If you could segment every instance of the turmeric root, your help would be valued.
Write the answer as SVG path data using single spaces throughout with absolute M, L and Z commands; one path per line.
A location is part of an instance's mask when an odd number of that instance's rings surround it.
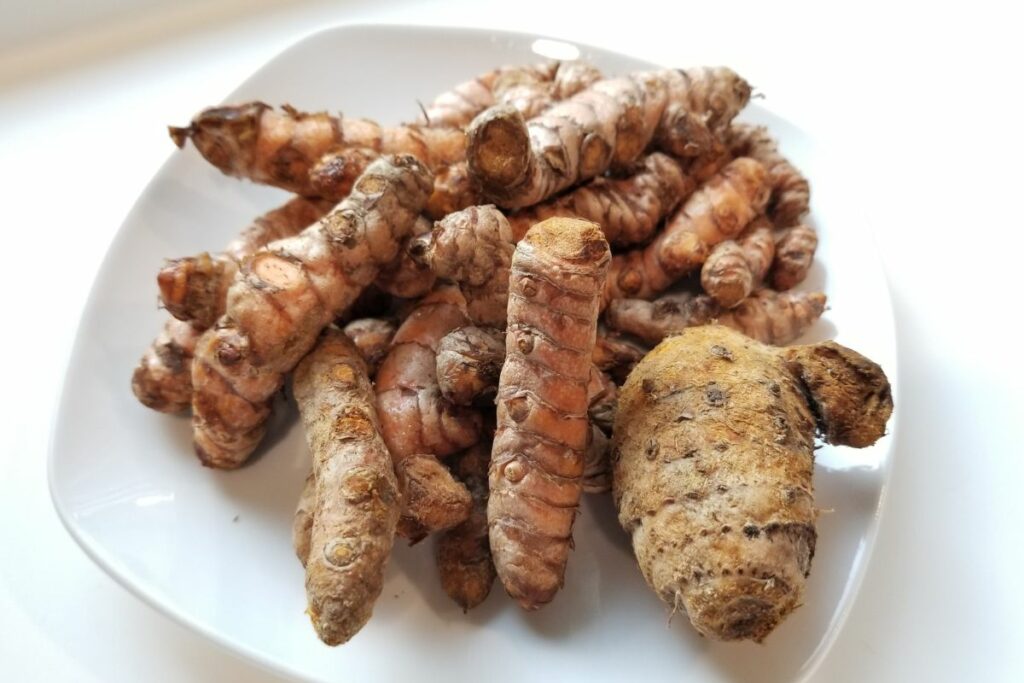
M 681 332 L 687 328 L 715 322 L 738 331 L 765 344 L 784 345 L 792 342 L 809 329 L 825 310 L 826 298 L 822 292 L 787 292 L 779 293 L 769 289 L 761 289 L 742 301 L 736 308 L 723 311 L 719 305 L 707 295 L 694 295 L 687 292 L 665 296 L 651 302 L 640 300 L 623 299 L 613 301 L 606 312 L 605 320 L 613 329 L 634 335 L 651 344 L 656 344 L 666 337 Z
M 417 238 L 411 248 L 413 256 L 428 266 L 440 278 L 457 283 L 467 303 L 467 313 L 474 324 L 504 327 L 509 289 L 508 275 L 514 249 L 511 228 L 504 215 L 492 205 L 468 208 L 447 216 L 436 224 L 431 234 Z
M 747 124 L 734 124 L 728 132 L 728 144 L 734 156 L 744 156 L 754 158 L 763 164 L 767 170 L 772 193 L 767 209 L 767 213 L 774 223 L 781 227 L 787 227 L 792 225 L 809 210 L 809 198 L 810 190 L 808 181 L 778 150 L 777 142 L 769 135 L 766 128 Z
M 741 158 L 731 162 L 717 175 L 696 191 L 668 222 L 662 232 L 647 247 L 616 255 L 611 264 L 605 296 L 605 302 L 618 298 L 634 298 L 649 299 L 668 288 L 675 281 L 703 264 L 711 247 L 735 236 L 762 211 L 768 198 L 765 168 L 752 159 Z
M 374 391 L 359 350 L 337 329 L 328 329 L 315 349 L 296 368 L 293 385 L 313 463 L 315 503 L 306 568 L 307 611 L 320 639 L 330 646 L 347 642 L 371 617 L 373 604 L 382 590 L 386 563 L 392 546 L 400 508 L 398 488 L 390 456 L 382 438 L 374 403 Z
M 598 223 L 612 246 L 621 246 L 645 242 L 653 235 L 659 223 L 695 190 L 696 184 L 682 169 L 679 162 L 665 154 L 653 153 L 639 161 L 633 174 L 623 178 L 597 178 L 585 185 L 548 201 L 513 213 L 509 217 L 514 239 L 518 242 L 530 227 L 541 220 L 556 216 L 575 217 Z
M 413 126 L 385 128 L 370 120 L 334 117 L 324 112 L 304 113 L 286 105 L 280 112 L 261 102 L 252 102 L 241 105 L 217 107 L 201 111 L 186 128 L 169 127 L 173 142 L 180 148 L 190 139 L 204 158 L 227 175 L 275 186 L 306 196 L 316 196 L 316 189 L 312 186 L 310 171 L 325 154 L 345 147 L 366 148 L 381 154 L 412 154 L 430 169 L 438 168 L 461 160 L 465 154 L 465 137 L 462 130 Z
M 296 236 L 274 242 L 245 261 L 228 294 L 226 315 L 198 341 L 192 370 L 194 446 L 201 461 L 210 467 L 231 468 L 241 465 L 262 440 L 273 394 L 283 385 L 284 377 L 314 345 L 321 330 L 350 305 L 377 274 L 380 267 L 392 261 L 426 201 L 431 185 L 430 173 L 414 158 L 408 155 L 377 159 L 357 182 L 351 195 L 326 217 Z
M 771 267 L 771 282 L 773 287 L 778 290 L 787 290 L 795 286 L 804 280 L 812 264 L 818 241 L 816 230 L 805 224 L 799 224 L 782 231 L 776 239 L 774 261 Z
M 577 183 L 598 176 L 608 169 L 633 163 L 653 139 L 678 156 L 699 156 L 712 141 L 711 132 L 723 127 L 749 99 L 750 90 L 744 81 L 727 69 L 706 69 L 687 72 L 668 70 L 636 73 L 623 77 L 598 81 L 565 101 L 555 105 L 528 122 L 513 106 L 499 105 L 482 112 L 467 128 L 469 168 L 486 196 L 505 208 L 519 208 L 535 204 Z
M 307 477 L 296 508 L 293 519 L 292 534 L 293 549 L 302 566 L 306 566 L 309 554 L 314 514 L 314 509 L 316 505 L 316 487 L 314 474 L 312 470 Z
M 380 270 L 374 284 L 384 292 L 395 297 L 410 299 L 421 297 L 433 289 L 436 277 L 429 267 L 415 258 L 410 250 L 416 238 L 431 233 L 432 223 L 421 215 L 414 224 L 410 234 L 404 242 L 397 258 Z
M 468 326 L 455 329 L 444 336 L 439 343 L 436 359 L 436 369 L 439 388 L 443 397 L 453 404 L 466 406 L 487 401 L 496 393 L 499 376 L 505 356 L 505 343 L 504 334 L 496 328 L 485 328 L 474 326 Z
M 660 344 L 635 369 L 621 391 L 614 438 L 613 495 L 621 525 L 631 537 L 636 558 L 648 584 L 673 611 L 683 608 L 699 633 L 718 640 L 762 640 L 801 603 L 817 539 L 812 480 L 816 419 L 819 432 L 831 443 L 864 446 L 881 436 L 893 405 L 883 370 L 858 354 L 833 343 L 783 349 L 768 347 L 721 326 L 693 328 Z M 818 392 L 808 390 L 808 377 Z
M 490 551 L 486 511 L 488 498 L 487 475 L 491 445 L 489 441 L 482 441 L 453 458 L 452 468 L 460 480 L 466 485 L 472 496 L 473 506 L 469 517 L 459 525 L 446 531 L 440 536 L 437 547 L 437 564 L 443 589 L 465 612 L 481 604 L 489 593 L 496 575 Z
M 319 158 L 309 171 L 309 186 L 311 195 L 335 202 L 339 202 L 350 194 L 353 185 L 371 163 L 379 157 L 380 153 L 372 149 L 359 147 L 346 147 L 330 151 Z
M 471 499 L 469 492 L 437 459 L 467 448 L 479 440 L 482 427 L 481 416 L 477 411 L 450 404 L 441 396 L 436 373 L 436 357 L 440 340 L 451 331 L 469 324 L 462 295 L 452 287 L 439 288 L 423 299 L 397 330 L 389 352 L 381 364 L 376 377 L 377 402 L 384 438 L 392 455 L 405 500 L 400 527 L 400 534 L 414 541 L 429 533 L 451 527 L 463 521 L 470 513 Z
M 724 308 L 733 308 L 748 296 L 761 283 L 772 264 L 775 253 L 775 243 L 770 222 L 762 217 L 752 222 L 743 235 L 738 240 L 727 240 L 718 244 L 710 253 L 702 268 L 701 283 L 704 290 Z
M 610 333 L 599 327 L 593 354 L 593 361 L 596 368 L 608 374 L 618 382 L 621 383 L 640 359 L 649 352 L 649 348 L 638 343 Z
M 202 331 L 187 323 L 170 317 L 165 324 L 164 329 L 146 351 L 132 375 L 132 392 L 142 404 L 151 409 L 167 413 L 177 413 L 185 410 L 191 405 L 192 397 L 191 365 L 196 343 Z
M 609 457 L 610 440 L 603 430 L 595 424 L 592 424 L 584 461 L 584 471 L 582 477 L 582 489 L 584 493 L 597 494 L 605 493 L 611 490 L 611 471 Z
M 588 415 L 593 424 L 610 433 L 612 429 L 617 400 L 617 386 L 610 376 L 600 370 L 595 366 L 591 365 L 587 388 L 588 396 Z
M 323 217 L 334 205 L 329 202 L 295 197 L 283 205 L 260 216 L 226 247 L 223 253 L 213 256 L 205 252 L 197 256 L 171 260 L 160 270 L 157 278 L 162 304 L 176 319 L 191 322 L 204 330 L 214 324 L 224 311 L 227 292 L 237 273 L 239 264 L 246 258 L 270 242 L 292 236 Z
M 495 89 L 505 88 L 526 82 L 550 82 L 559 68 L 557 63 L 500 67 L 457 85 L 451 90 L 438 95 L 435 99 L 424 111 L 424 125 L 435 127 L 462 128 L 469 124 L 476 115 L 495 104 Z
M 435 220 L 439 220 L 451 213 L 476 205 L 483 203 L 482 196 L 476 183 L 470 174 L 467 162 L 461 161 L 439 170 L 435 178 L 434 188 L 425 210 L 426 215 Z
M 497 401 L 497 427 L 489 475 L 488 518 L 491 548 L 498 575 L 507 591 L 525 609 L 537 609 L 551 600 L 561 585 L 571 542 L 571 531 L 581 491 L 584 457 L 590 426 L 587 417 L 587 389 L 603 280 L 611 253 L 598 225 L 576 219 L 551 218 L 533 227 L 515 249 L 510 280 L 506 360 L 501 372 Z
M 348 322 L 342 330 L 360 352 L 366 364 L 370 376 L 374 376 L 379 365 L 389 348 L 398 326 L 391 320 L 380 318 L 362 318 Z

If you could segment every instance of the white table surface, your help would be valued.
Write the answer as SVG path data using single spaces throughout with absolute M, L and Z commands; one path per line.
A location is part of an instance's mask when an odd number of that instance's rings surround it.
M 1015 121 L 1021 109 L 1019 22 L 976 1 L 951 9 L 920 10 L 863 2 L 843 8 L 733 2 L 657 4 L 633 0 L 599 11 L 599 3 L 509 2 L 289 4 L 225 0 L 106 25 L 100 29 L 0 54 L 0 302 L 0 355 L 5 383 L 0 399 L 0 675 L 3 681 L 279 681 L 158 615 L 120 588 L 85 557 L 58 523 L 46 490 L 45 465 L 51 421 L 80 310 L 106 247 L 134 199 L 172 149 L 163 128 L 218 100 L 260 64 L 297 38 L 325 25 L 364 21 L 468 25 L 537 32 L 597 44 L 667 64 L 722 63 L 732 65 L 768 96 L 767 104 L 848 156 L 865 201 L 857 210 L 872 222 L 892 289 L 899 337 L 900 420 L 892 481 L 876 552 L 846 626 L 814 681 L 1024 681 L 1024 551 L 1024 451 L 1018 438 L 1024 417 L 1018 299 L 1022 277 L 1021 134 Z

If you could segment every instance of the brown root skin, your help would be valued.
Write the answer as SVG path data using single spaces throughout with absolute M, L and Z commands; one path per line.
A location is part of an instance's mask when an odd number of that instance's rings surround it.
M 312 471 L 307 477 L 296 508 L 293 519 L 292 534 L 293 549 L 302 566 L 306 566 L 309 555 L 314 514 L 314 509 L 316 505 L 316 488 L 314 475 Z
M 461 128 L 469 124 L 476 115 L 495 104 L 496 91 L 500 93 L 503 89 L 526 83 L 550 83 L 560 69 L 557 62 L 533 65 L 506 66 L 481 74 L 437 96 L 432 103 L 425 108 L 423 122 L 426 126 Z
M 751 157 L 761 162 L 767 168 L 772 194 L 766 211 L 776 225 L 783 227 L 794 225 L 809 209 L 810 188 L 807 180 L 779 151 L 777 142 L 771 137 L 766 128 L 747 124 L 734 124 L 728 132 L 727 143 L 733 155 Z
M 440 220 L 452 213 L 483 203 L 482 195 L 476 183 L 470 174 L 467 163 L 463 161 L 438 170 L 435 180 L 434 189 L 425 209 L 426 215 L 435 220 Z
M 279 187 L 304 196 L 317 196 L 311 181 L 311 171 L 326 154 L 348 148 L 360 148 L 383 154 L 412 154 L 429 168 L 439 168 L 459 161 L 465 157 L 465 137 L 461 130 L 413 126 L 383 127 L 372 121 L 331 116 L 325 112 L 312 113 L 300 112 L 286 105 L 279 111 L 261 102 L 252 102 L 241 105 L 216 107 L 199 112 L 188 128 L 171 128 L 172 139 L 182 147 L 186 138 L 191 140 L 203 157 L 225 174 Z
M 351 321 L 344 326 L 343 332 L 353 343 L 360 352 L 367 365 L 368 372 L 371 376 L 375 375 L 381 361 L 388 351 L 398 326 L 393 320 L 380 318 L 362 318 Z
M 801 382 L 816 418 L 819 432 L 827 443 L 861 448 L 872 445 L 885 434 L 885 426 L 892 412 L 893 404 L 890 383 L 881 367 L 855 351 L 828 340 L 819 344 L 792 347 L 784 350 L 783 354 L 791 371 Z
M 469 326 L 453 330 L 439 342 L 436 361 L 438 383 L 442 396 L 453 404 L 466 406 L 476 404 L 493 403 L 493 397 L 497 390 L 499 376 L 505 356 L 505 334 L 498 329 Z
M 380 290 L 394 297 L 409 299 L 422 297 L 432 290 L 436 281 L 436 277 L 429 267 L 416 258 L 412 252 L 418 238 L 430 234 L 432 225 L 427 218 L 420 216 L 414 224 L 410 234 L 404 242 L 398 257 L 380 271 L 374 283 Z
M 604 431 L 595 424 L 592 424 L 588 443 L 585 455 L 584 471 L 582 477 L 582 489 L 584 493 L 593 494 L 602 494 L 611 490 L 611 471 L 609 457 L 610 442 Z
M 809 403 L 805 380 L 793 375 L 794 365 L 811 364 L 817 377 L 839 360 L 841 371 L 833 388 L 842 396 L 838 401 L 860 418 L 844 418 L 847 425 L 863 420 L 875 425 L 862 433 L 866 439 L 876 437 L 887 416 L 884 374 L 871 362 L 844 348 L 839 359 L 833 342 L 783 350 L 766 346 L 722 326 L 710 325 L 688 330 L 664 341 L 639 364 L 621 390 L 614 441 L 613 496 L 623 528 L 631 535 L 636 558 L 649 585 L 672 610 L 684 609 L 694 627 L 705 636 L 722 640 L 762 640 L 801 603 L 816 543 L 812 474 L 816 415 Z
M 499 382 L 496 432 L 489 475 L 488 525 L 496 570 L 507 592 L 525 609 L 536 609 L 551 601 L 562 584 L 571 543 L 571 531 L 581 493 L 584 456 L 590 429 L 587 413 L 587 387 L 596 332 L 599 299 L 610 254 L 608 245 L 597 225 L 574 219 L 552 218 L 534 226 L 516 248 L 510 279 L 506 357 Z
M 725 311 L 708 295 L 694 295 L 688 292 L 666 295 L 650 302 L 637 299 L 622 299 L 613 301 L 606 312 L 605 319 L 608 325 L 618 331 L 634 335 L 651 344 L 656 344 L 666 337 L 689 328 L 716 322 L 767 344 L 784 345 L 792 342 L 805 332 L 819 319 L 825 308 L 826 298 L 823 293 L 785 292 L 779 293 L 769 289 L 761 289 L 745 299 L 737 307 Z
M 600 370 L 607 373 L 617 382 L 621 384 L 636 364 L 649 352 L 650 348 L 633 340 L 609 333 L 607 330 L 599 329 L 592 357 L 595 367 Z
M 481 436 L 482 420 L 477 411 L 453 405 L 441 396 L 436 373 L 436 357 L 439 344 L 446 334 L 469 323 L 465 310 L 465 300 L 456 288 L 446 287 L 437 289 L 421 301 L 400 326 L 392 342 L 392 346 L 377 372 L 376 380 L 377 402 L 384 438 L 393 457 L 405 498 L 405 507 L 400 529 L 403 536 L 416 540 L 428 533 L 450 527 L 464 520 L 470 509 L 470 494 L 436 458 L 451 455 L 476 443 Z
M 733 308 L 746 298 L 763 280 L 775 256 L 775 244 L 770 223 L 762 217 L 751 223 L 739 239 L 722 242 L 713 249 L 702 267 L 701 282 L 703 289 L 724 308 Z
M 134 394 L 143 405 L 151 409 L 166 413 L 179 413 L 188 409 L 192 401 L 192 387 L 191 366 L 196 343 L 202 332 L 188 323 L 171 318 L 166 321 L 164 329 L 146 351 L 132 375 L 132 389 Z
M 671 213 L 696 188 L 696 184 L 683 170 L 679 162 L 664 154 L 654 152 L 640 160 L 628 176 L 620 178 L 599 177 L 576 189 L 540 204 L 515 212 L 509 216 L 515 242 L 519 241 L 534 224 L 544 219 L 557 216 L 582 218 L 599 224 L 609 242 L 616 247 L 640 243 L 650 238 L 663 218 Z
M 412 256 L 427 266 L 439 278 L 456 283 L 466 302 L 468 316 L 474 324 L 504 327 L 508 297 L 508 275 L 514 249 L 511 227 L 503 214 L 492 205 L 471 207 L 449 215 L 436 224 L 430 235 L 417 238 L 410 247 Z
M 309 173 L 309 185 L 312 195 L 336 202 L 343 200 L 350 192 L 354 183 L 370 164 L 380 156 L 379 152 L 368 148 L 348 147 L 327 152 L 314 164 Z
M 617 385 L 609 375 L 592 365 L 587 387 L 588 397 L 588 414 L 593 425 L 597 426 L 607 432 L 611 433 L 617 401 Z
M 765 169 L 758 162 L 744 157 L 729 163 L 721 172 L 694 192 L 651 243 L 645 247 L 617 255 L 613 258 L 604 297 L 605 303 L 618 298 L 650 299 L 666 289 L 676 281 L 703 264 L 711 247 L 740 233 L 763 209 L 768 197 Z
M 226 314 L 198 340 L 193 366 L 193 432 L 197 455 L 208 466 L 227 468 L 241 466 L 261 440 L 270 411 L 269 401 L 282 385 L 285 376 L 314 345 L 321 330 L 350 306 L 364 288 L 371 283 L 382 266 L 393 261 L 426 200 L 432 183 L 430 173 L 412 156 L 383 157 L 372 164 L 356 184 L 351 195 L 321 221 L 296 236 L 274 242 L 247 259 L 228 293 Z
M 770 279 L 773 287 L 780 291 L 791 289 L 804 280 L 812 265 L 818 242 L 816 230 L 805 224 L 798 224 L 779 233 L 776 239 L 775 257 L 771 269 Z
M 440 535 L 437 547 L 437 564 L 443 589 L 465 612 L 479 605 L 486 599 L 496 576 L 489 545 L 486 510 L 488 497 L 487 476 L 491 445 L 489 440 L 477 444 L 453 459 L 451 468 L 469 490 L 473 500 L 472 512 L 466 521 Z
M 400 497 L 391 458 L 381 435 L 375 407 L 373 388 L 360 352 L 344 334 L 333 328 L 327 330 L 315 349 L 297 366 L 293 380 L 295 398 L 306 430 L 306 438 L 312 457 L 316 493 L 306 570 L 307 611 L 318 635 L 328 646 L 348 642 L 371 617 L 374 602 L 382 590 L 386 563 L 391 551 L 400 510 Z

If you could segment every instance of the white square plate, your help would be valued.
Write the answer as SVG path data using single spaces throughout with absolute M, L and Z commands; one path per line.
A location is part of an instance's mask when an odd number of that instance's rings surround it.
M 191 150 L 174 153 L 141 195 L 110 248 L 85 309 L 69 366 L 52 443 L 50 470 L 51 493 L 64 524 L 86 552 L 121 584 L 163 612 L 230 649 L 276 671 L 320 681 L 407 680 L 435 674 L 451 681 L 547 679 L 614 680 L 767 681 L 799 679 L 812 673 L 838 635 L 856 593 L 875 538 L 889 465 L 890 436 L 866 451 L 822 448 L 816 467 L 817 504 L 825 510 L 805 604 L 762 645 L 714 643 L 698 637 L 681 614 L 672 619 L 641 578 L 608 496 L 586 498 L 578 522 L 564 590 L 540 613 L 524 614 L 496 587 L 483 605 L 465 616 L 440 590 L 430 541 L 413 548 L 397 545 L 373 619 L 352 642 L 335 650 L 319 643 L 304 613 L 303 571 L 291 551 L 290 530 L 293 510 L 310 462 L 292 406 L 280 406 L 270 438 L 250 465 L 235 473 L 202 469 L 191 451 L 189 419 L 150 412 L 134 400 L 128 381 L 142 351 L 159 330 L 165 315 L 155 307 L 154 275 L 164 258 L 220 248 L 255 215 L 285 200 L 283 192 L 224 177 Z M 233 102 L 255 99 L 312 110 L 324 109 L 396 123 L 415 119 L 418 104 L 457 82 L 496 65 L 580 54 L 611 74 L 652 66 L 620 54 L 517 34 L 433 28 L 366 26 L 333 28 L 307 37 L 272 60 L 226 99 Z M 769 125 L 784 150 L 811 178 L 814 191 L 813 216 L 822 233 L 818 262 L 806 287 L 822 287 L 829 294 L 831 309 L 810 334 L 815 338 L 834 338 L 871 356 L 896 378 L 896 349 L 889 298 L 871 234 L 853 208 L 862 198 L 834 158 L 804 132 L 755 104 L 742 117 Z

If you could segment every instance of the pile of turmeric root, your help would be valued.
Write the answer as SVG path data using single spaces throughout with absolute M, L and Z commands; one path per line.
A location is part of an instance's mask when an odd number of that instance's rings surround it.
M 307 611 L 320 638 L 331 646 L 348 641 L 369 620 L 396 534 L 412 543 L 436 533 L 437 564 L 443 589 L 466 610 L 483 602 L 495 579 L 528 611 L 547 605 L 562 586 L 581 494 L 611 492 L 645 577 L 661 598 L 710 638 L 762 640 L 801 600 L 815 545 L 812 469 L 815 437 L 860 448 L 880 438 L 893 405 L 881 368 L 835 343 L 788 347 L 822 315 L 824 293 L 796 291 L 812 264 L 818 238 L 808 223 L 809 185 L 765 129 L 733 121 L 752 96 L 749 84 L 728 68 L 667 69 L 609 77 L 583 61 L 501 67 L 458 85 L 423 108 L 421 121 L 398 126 L 253 102 L 204 110 L 186 127 L 169 129 L 178 147 L 190 143 L 223 173 L 280 188 L 295 196 L 255 220 L 220 252 L 168 260 L 156 278 L 169 319 L 133 374 L 132 389 L 145 406 L 171 414 L 191 410 L 195 451 L 204 466 L 226 469 L 241 467 L 261 443 L 275 398 L 290 379 L 313 462 L 294 520 L 294 549 L 306 569 Z

